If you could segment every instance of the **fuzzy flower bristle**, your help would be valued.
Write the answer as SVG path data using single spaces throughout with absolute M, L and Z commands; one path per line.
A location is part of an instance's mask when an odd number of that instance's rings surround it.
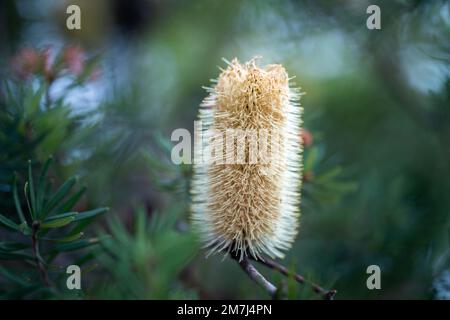
M 266 255 L 272 258 L 283 258 L 286 250 L 290 248 L 298 232 L 302 160 L 302 147 L 300 138 L 302 108 L 298 102 L 301 94 L 297 89 L 290 88 L 288 75 L 282 65 L 268 65 L 263 68 L 257 66 L 255 58 L 242 65 L 235 58 L 220 75 L 204 100 L 199 111 L 199 119 L 203 123 L 196 136 L 205 136 L 200 142 L 202 147 L 195 150 L 195 158 L 203 158 L 205 149 L 214 151 L 210 161 L 194 161 L 194 174 L 191 187 L 192 199 L 192 220 L 211 253 L 223 251 L 230 252 L 242 259 L 245 254 L 261 260 Z M 239 153 L 238 148 L 242 151 L 243 162 L 218 161 L 222 156 L 227 160 L 234 157 Z M 238 130 L 241 140 L 230 140 L 228 133 L 229 129 Z M 255 156 L 252 146 L 263 149 L 266 144 L 268 153 Z M 251 145 L 248 134 L 256 132 L 257 142 Z M 213 145 L 219 136 L 223 140 L 223 144 Z

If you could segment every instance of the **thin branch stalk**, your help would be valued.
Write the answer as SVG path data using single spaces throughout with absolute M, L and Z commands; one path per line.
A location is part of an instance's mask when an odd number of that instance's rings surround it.
M 39 230 L 40 225 L 39 222 L 35 221 L 32 226 L 32 249 L 34 258 L 40 275 L 43 282 L 47 287 L 51 286 L 47 271 L 42 261 L 42 259 L 39 252 L 39 243 L 37 238 L 37 234 Z
M 275 297 L 277 293 L 278 290 L 275 285 L 274 285 L 270 282 L 251 264 L 248 258 L 249 257 L 244 256 L 243 259 L 240 260 L 234 256 L 232 256 L 238 263 L 240 266 L 247 274 L 250 278 L 268 292 L 271 297 Z
M 315 293 L 321 295 L 323 299 L 328 300 L 332 300 L 336 294 L 338 290 L 327 290 L 316 284 L 306 279 L 302 275 L 295 273 L 293 273 L 287 269 L 287 268 L 273 260 L 266 258 L 263 260 L 254 260 L 264 265 L 269 268 L 277 271 L 284 275 L 289 277 L 293 277 L 298 283 L 305 284 L 311 286 Z

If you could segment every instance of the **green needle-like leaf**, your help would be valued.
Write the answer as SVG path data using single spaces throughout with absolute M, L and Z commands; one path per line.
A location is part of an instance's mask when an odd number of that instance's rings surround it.
M 49 217 L 43 221 L 44 223 L 49 222 L 56 220 L 63 219 L 61 218 L 73 217 L 79 214 L 77 213 L 79 212 L 67 212 L 65 213 L 59 214 Z
M 71 242 L 77 240 L 83 236 L 84 234 L 83 232 L 79 232 L 72 235 L 67 236 L 62 238 L 55 239 L 51 238 L 42 238 L 42 240 L 57 242 L 64 243 Z
M 88 247 L 99 243 L 100 239 L 96 238 L 90 238 L 92 239 L 80 240 L 68 243 L 59 244 L 54 247 L 54 250 L 58 252 L 71 251 L 80 249 Z
M 32 231 L 30 227 L 28 226 L 26 222 L 22 222 L 19 226 L 20 231 L 25 235 L 31 235 Z
M 68 179 L 57 191 L 53 196 L 48 202 L 45 207 L 43 211 L 42 217 L 43 219 L 50 213 L 52 209 L 56 207 L 61 200 L 67 195 L 74 185 L 76 183 L 77 179 L 76 177 L 71 177 L 73 178 Z
M 79 213 L 75 212 L 68 212 L 70 213 L 65 213 L 53 216 L 44 220 L 41 226 L 41 228 L 45 229 L 48 228 L 57 228 L 65 226 L 75 220 L 75 216 Z
M 21 286 L 27 286 L 28 284 L 27 282 L 22 279 L 18 276 L 15 275 L 5 268 L 4 268 L 0 266 L 0 274 L 1 274 L 7 279 Z
M 41 172 L 39 179 L 37 193 L 37 216 L 39 219 L 42 215 L 42 211 L 44 203 L 45 189 L 45 180 L 49 167 L 52 162 L 53 158 L 50 156 L 46 162 Z
M 83 187 L 77 192 L 68 198 L 63 204 L 59 206 L 57 210 L 62 212 L 66 212 L 71 210 L 75 205 L 81 197 L 85 192 L 87 188 L 85 187 Z
M 26 223 L 26 220 L 22 210 L 18 194 L 17 187 L 17 177 L 18 176 L 14 175 L 13 190 L 13 196 L 16 209 L 18 215 L 22 223 Z
M 76 216 L 74 221 L 78 221 L 91 218 L 97 216 L 106 212 L 110 209 L 106 207 L 102 208 L 100 208 L 88 211 L 82 212 L 80 213 Z
M 19 225 L 18 225 L 14 222 L 8 218 L 0 214 L 0 223 L 9 228 L 13 230 L 20 231 Z
M 29 185 L 28 181 L 27 181 L 24 186 L 24 192 L 27 205 L 28 209 L 32 219 L 33 221 L 35 218 L 35 216 L 33 211 L 30 205 L 29 196 Z
M 34 184 L 32 175 L 31 160 L 29 160 L 28 163 L 28 175 L 29 191 L 29 195 L 31 204 L 31 208 L 34 216 L 36 217 L 36 197 L 34 188 Z

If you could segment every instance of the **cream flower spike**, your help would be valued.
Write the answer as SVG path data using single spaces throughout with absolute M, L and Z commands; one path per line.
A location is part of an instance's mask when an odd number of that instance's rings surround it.
M 208 88 L 209 96 L 204 99 L 199 111 L 199 118 L 202 122 L 202 128 L 195 133 L 197 137 L 203 135 L 201 142 L 202 147 L 194 151 L 196 159 L 204 159 L 204 150 L 220 150 L 210 159 L 217 160 L 217 155 L 236 156 L 237 150 L 243 147 L 246 163 L 210 161 L 194 161 L 194 173 L 191 188 L 192 199 L 191 214 L 192 224 L 199 232 L 209 253 L 220 252 L 231 253 L 240 260 L 249 255 L 256 259 L 264 259 L 264 255 L 273 258 L 284 258 L 284 252 L 290 248 L 298 232 L 300 195 L 302 168 L 302 146 L 300 137 L 302 108 L 298 102 L 301 94 L 299 90 L 290 87 L 287 73 L 283 66 L 272 64 L 262 68 L 258 67 L 255 58 L 242 65 L 236 58 L 230 62 L 223 60 L 229 65 L 214 82 L 213 88 Z M 253 154 L 248 139 L 247 132 L 259 132 L 257 146 L 262 148 L 265 144 L 261 137 L 268 137 L 269 161 L 263 161 L 260 152 L 256 163 L 249 161 Z M 235 147 L 230 153 L 225 147 L 229 140 L 226 134 L 229 129 L 242 130 L 247 137 L 239 143 L 234 140 L 230 145 Z M 219 135 L 224 138 L 223 149 L 214 149 L 213 143 Z

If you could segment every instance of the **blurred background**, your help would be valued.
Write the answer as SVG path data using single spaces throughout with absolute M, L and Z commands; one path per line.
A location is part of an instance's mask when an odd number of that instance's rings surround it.
M 108 235 L 107 239 L 80 252 L 68 250 L 47 266 L 56 288 L 61 272 L 56 268 L 77 262 L 83 265 L 82 290 L 75 293 L 64 290 L 43 290 L 38 278 L 34 286 L 23 281 L 37 274 L 36 268 L 19 259 L 0 259 L 1 298 L 168 299 L 180 298 L 207 299 L 265 299 L 270 298 L 230 259 L 214 256 L 206 258 L 195 234 L 188 226 L 191 166 L 175 166 L 170 162 L 171 132 L 177 128 L 191 129 L 210 79 L 216 78 L 225 64 L 220 58 L 247 60 L 256 55 L 263 56 L 259 64 L 282 63 L 303 92 L 305 163 L 300 236 L 282 264 L 325 286 L 338 289 L 337 299 L 450 299 L 450 55 L 450 4 L 446 1 L 258 1 L 56 0 L 3 0 L 0 4 L 0 214 L 16 220 L 12 180 L 16 171 L 19 183 L 25 183 L 29 158 L 37 173 L 51 154 L 54 158 L 49 174 L 56 186 L 74 174 L 87 189 L 76 205 L 76 211 L 107 205 L 109 212 L 96 219 L 85 232 L 85 236 Z M 318 299 L 311 290 L 260 266 L 260 271 L 284 290 L 287 299 Z M 66 29 L 67 5 L 76 3 L 81 9 L 81 30 Z M 371 3 L 381 7 L 381 30 L 368 30 L 366 9 Z M 367 290 L 368 265 L 381 266 L 381 290 Z M 7 230 L 0 229 L 0 241 L 7 257 L 6 239 L 21 240 Z M 42 251 L 53 252 L 52 244 L 42 244 Z

